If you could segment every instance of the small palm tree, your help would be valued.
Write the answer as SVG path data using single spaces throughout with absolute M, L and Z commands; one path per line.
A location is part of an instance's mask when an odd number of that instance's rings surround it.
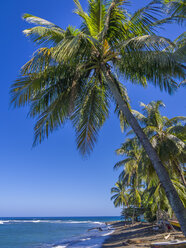
M 132 217 L 132 223 L 134 223 L 135 208 L 137 208 L 141 207 L 142 198 L 141 200 L 143 184 L 142 186 L 142 183 L 141 185 L 142 179 L 139 173 L 139 164 L 141 160 L 141 151 L 139 148 L 139 142 L 136 140 L 127 140 L 126 143 L 122 144 L 122 147 L 116 151 L 118 154 L 123 155 L 125 154 L 127 157 L 123 160 L 115 164 L 114 169 L 119 169 L 117 168 L 123 167 L 123 170 L 119 177 L 120 182 L 122 182 L 122 186 L 125 190 L 128 196 L 128 202 L 127 206 L 130 205 L 130 209 L 131 207 L 133 212 Z
M 125 117 L 128 123 L 133 129 L 148 155 L 161 181 L 173 209 L 179 220 L 183 230 L 186 235 L 186 212 L 172 184 L 168 174 L 151 144 L 131 112 L 124 87 L 118 80 L 117 72 L 130 82 L 146 85 L 147 81 L 159 86 L 161 90 L 166 89 L 170 94 L 177 86 L 174 78 L 184 78 L 184 67 L 181 59 L 170 50 L 171 41 L 162 37 L 155 35 L 154 30 L 159 9 L 155 1 L 131 15 L 127 11 L 123 6 L 127 5 L 125 0 L 90 0 L 88 6 L 88 13 L 84 11 L 78 0 L 74 0 L 76 7 L 75 13 L 81 18 L 82 22 L 80 29 L 76 29 L 70 26 L 63 30 L 58 26 L 46 20 L 26 13 L 23 18 L 28 22 L 36 24 L 36 26 L 23 32 L 36 43 L 44 46 L 35 52 L 32 58 L 21 70 L 21 75 L 12 87 L 12 102 L 15 107 L 30 105 L 30 116 L 38 119 L 35 126 L 35 137 L 34 144 L 40 142 L 52 132 L 62 125 L 66 120 L 71 119 L 76 130 L 78 147 L 83 154 L 92 150 L 99 130 L 108 116 L 108 109 L 110 101 L 114 99 L 114 102 Z
M 127 191 L 126 187 L 122 181 L 118 181 L 117 183 L 116 181 L 115 187 L 112 187 L 111 190 L 111 194 L 113 194 L 111 198 L 112 201 L 113 199 L 114 206 L 117 207 L 123 206 L 123 207 L 128 205 L 128 201 L 129 195 L 127 192 Z

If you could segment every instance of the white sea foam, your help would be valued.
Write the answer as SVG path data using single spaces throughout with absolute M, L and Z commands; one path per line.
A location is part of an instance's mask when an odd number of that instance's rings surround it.
M 39 220 L 35 219 L 37 220 L 0 220 L 0 224 L 8 223 L 12 224 L 17 223 L 51 223 L 55 224 L 55 223 L 59 224 L 57 223 L 70 224 L 90 224 L 88 223 L 92 224 L 99 225 L 104 225 L 104 223 L 103 222 L 89 221 L 79 221 L 67 220 L 69 221 L 61 220 Z
M 92 239 L 90 238 L 83 238 L 85 239 L 81 239 L 81 241 L 84 241 Z
M 101 222 L 94 222 L 92 223 L 102 225 L 106 223 Z
M 114 231 L 115 230 L 110 231 L 112 232 L 106 233 L 102 235 L 103 237 L 111 235 Z
M 0 224 L 5 224 L 11 222 L 8 220 L 0 220 Z
M 60 246 L 55 246 L 55 248 L 66 248 L 66 246 L 58 245 Z
M 97 224 L 101 225 L 105 223 L 101 222 L 91 221 L 77 221 L 69 220 L 67 221 L 63 221 L 63 223 L 77 224 L 79 224 L 83 223 L 81 224 L 86 223 L 90 223 Z
M 80 248 L 101 248 L 102 245 L 106 238 L 114 232 L 114 230 L 110 230 L 110 227 L 105 225 L 105 227 L 104 231 L 100 231 L 97 229 L 93 229 L 90 231 L 89 231 L 78 239 L 77 238 L 75 239 L 70 240 L 61 245 L 65 247 Z M 53 246 L 53 248 L 61 248 L 60 244 Z
M 5 220 L 0 220 L 0 224 L 8 223 L 12 224 L 17 223 L 55 223 L 53 224 L 58 223 L 63 223 L 63 221 L 59 220 L 9 220 L 3 221 Z

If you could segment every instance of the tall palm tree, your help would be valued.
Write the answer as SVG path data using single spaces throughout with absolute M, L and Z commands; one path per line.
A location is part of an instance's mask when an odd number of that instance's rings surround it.
M 30 117 L 37 117 L 35 129 L 35 144 L 42 141 L 45 137 L 63 124 L 67 119 L 71 119 L 76 129 L 78 147 L 82 153 L 92 150 L 98 132 L 108 115 L 109 100 L 113 99 L 119 109 L 124 115 L 128 123 L 133 129 L 152 162 L 165 190 L 171 205 L 186 236 L 186 212 L 170 179 L 155 150 L 131 112 L 126 97 L 125 90 L 116 75 L 117 71 L 126 80 L 144 85 L 150 82 L 171 93 L 177 87 L 174 78 L 184 78 L 184 68 L 180 59 L 171 51 L 164 49 L 172 44 L 170 40 L 155 35 L 154 28 L 157 17 L 158 6 L 154 1 L 130 16 L 124 7 L 126 0 L 90 0 L 88 6 L 88 12 L 84 11 L 78 0 L 74 0 L 76 7 L 75 13 L 82 19 L 82 24 L 79 30 L 70 26 L 65 30 L 46 20 L 26 13 L 23 18 L 27 21 L 38 25 L 23 32 L 38 44 L 43 44 L 47 46 L 37 50 L 32 59 L 22 68 L 21 75 L 12 87 L 12 101 L 15 107 L 30 105 Z

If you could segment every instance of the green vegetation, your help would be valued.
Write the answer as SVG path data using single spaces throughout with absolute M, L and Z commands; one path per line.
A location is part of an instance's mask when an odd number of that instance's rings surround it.
M 164 21 L 168 21 L 169 18 L 169 21 L 175 21 L 179 23 L 179 24 L 183 24 L 185 20 L 186 16 L 186 2 L 183 0 L 164 0 L 164 3 L 166 8 L 167 14 L 170 16 Z
M 11 90 L 12 104 L 16 107 L 29 105 L 30 109 L 29 116 L 37 119 L 35 127 L 35 136 L 34 145 L 41 141 L 55 130 L 63 125 L 66 120 L 71 120 L 76 131 L 78 148 L 84 155 L 92 150 L 99 131 L 108 116 L 110 103 L 114 103 L 122 121 L 126 124 L 131 126 L 140 141 L 152 164 L 165 191 L 171 205 L 186 236 L 186 211 L 170 179 L 166 169 L 157 154 L 155 149 L 131 112 L 125 88 L 119 80 L 121 75 L 124 80 L 144 86 L 149 82 L 171 94 L 178 86 L 176 80 L 184 80 L 185 73 L 182 49 L 183 42 L 179 47 L 168 39 L 156 35 L 155 30 L 166 21 L 162 12 L 164 4 L 160 1 L 153 1 L 146 6 L 132 14 L 127 11 L 127 4 L 125 0 L 89 0 L 88 12 L 84 11 L 78 0 L 74 0 L 76 7 L 75 13 L 81 18 L 82 22 L 80 29 L 69 26 L 64 30 L 58 26 L 46 20 L 26 13 L 23 18 L 36 26 L 24 31 L 26 36 L 39 45 L 39 49 L 34 53 L 32 59 L 23 66 L 20 76 L 13 85 Z M 174 21 L 172 11 L 168 21 Z
M 168 201 L 161 183 L 156 174 L 151 162 L 134 134 L 132 130 L 127 133 L 132 137 L 127 139 L 116 152 L 119 155 L 125 156 L 125 158 L 117 163 L 114 167 L 116 169 L 123 168 L 123 169 L 119 176 L 119 180 L 116 184 L 116 187 L 122 189 L 120 192 L 120 205 L 118 205 L 115 200 L 113 204 L 117 207 L 121 205 L 124 207 L 122 214 L 128 217 L 132 216 L 131 211 L 137 209 L 140 215 L 140 208 L 142 213 L 144 213 L 147 220 L 153 220 L 158 210 L 162 210 L 168 213 L 170 217 L 173 215 L 172 209 Z M 143 128 L 144 131 L 148 137 L 168 172 L 173 184 L 177 191 L 185 207 L 186 207 L 186 181 L 185 183 L 186 170 L 185 166 L 186 160 L 186 117 L 181 116 L 172 118 L 170 119 L 165 116 L 162 116 L 160 112 L 160 107 L 166 107 L 160 100 L 156 102 L 152 102 L 146 105 L 141 103 L 143 113 L 138 112 L 133 110 L 133 112 Z M 114 192 L 112 187 L 111 192 L 112 193 Z M 122 193 L 124 196 L 124 200 L 123 200 Z

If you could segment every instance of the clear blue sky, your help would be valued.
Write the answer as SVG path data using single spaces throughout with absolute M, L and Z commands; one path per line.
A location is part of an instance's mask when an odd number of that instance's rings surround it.
M 74 8 L 73 0 L 34 0 L 30 1 L 20 0 L 7 0 L 1 2 L 1 13 L 0 17 L 1 29 L 1 37 L 0 41 L 1 55 L 0 66 L 1 70 L 0 113 L 1 118 L 0 123 L 0 197 L 1 201 L 0 208 L 0 216 L 83 216 L 116 215 L 120 215 L 120 209 L 115 209 L 110 199 L 110 189 L 114 184 L 117 179 L 118 173 L 113 171 L 113 166 L 120 158 L 116 156 L 114 152 L 124 140 L 125 136 L 120 131 L 119 122 L 115 115 L 111 112 L 110 117 L 102 129 L 99 136 L 98 142 L 93 152 L 89 158 L 83 158 L 76 149 L 74 133 L 69 122 L 63 129 L 55 132 L 43 143 L 32 150 L 33 132 L 33 120 L 26 118 L 28 109 L 9 109 L 9 91 L 11 83 L 15 80 L 20 68 L 30 57 L 36 46 L 26 39 L 22 33 L 23 29 L 30 25 L 24 23 L 21 17 L 23 13 L 30 13 L 47 19 L 65 28 L 68 24 L 79 25 L 79 20 L 76 15 L 71 12 Z M 178 115 L 185 115 L 186 110 L 185 89 L 181 89 L 173 96 L 163 93 L 151 86 L 145 89 L 127 84 L 129 95 L 131 99 L 133 108 L 139 109 L 139 101 L 147 103 L 153 100 L 157 100 L 162 99 L 166 105 L 166 109 L 162 112 L 170 117 Z M 160 32 L 167 37 L 174 39 L 182 32 L 181 28 L 175 25 L 165 27 L 167 29 Z M 144 1 L 133 0 L 133 9 L 137 8 L 149 1 Z M 83 6 L 86 6 L 86 0 L 81 0 Z

